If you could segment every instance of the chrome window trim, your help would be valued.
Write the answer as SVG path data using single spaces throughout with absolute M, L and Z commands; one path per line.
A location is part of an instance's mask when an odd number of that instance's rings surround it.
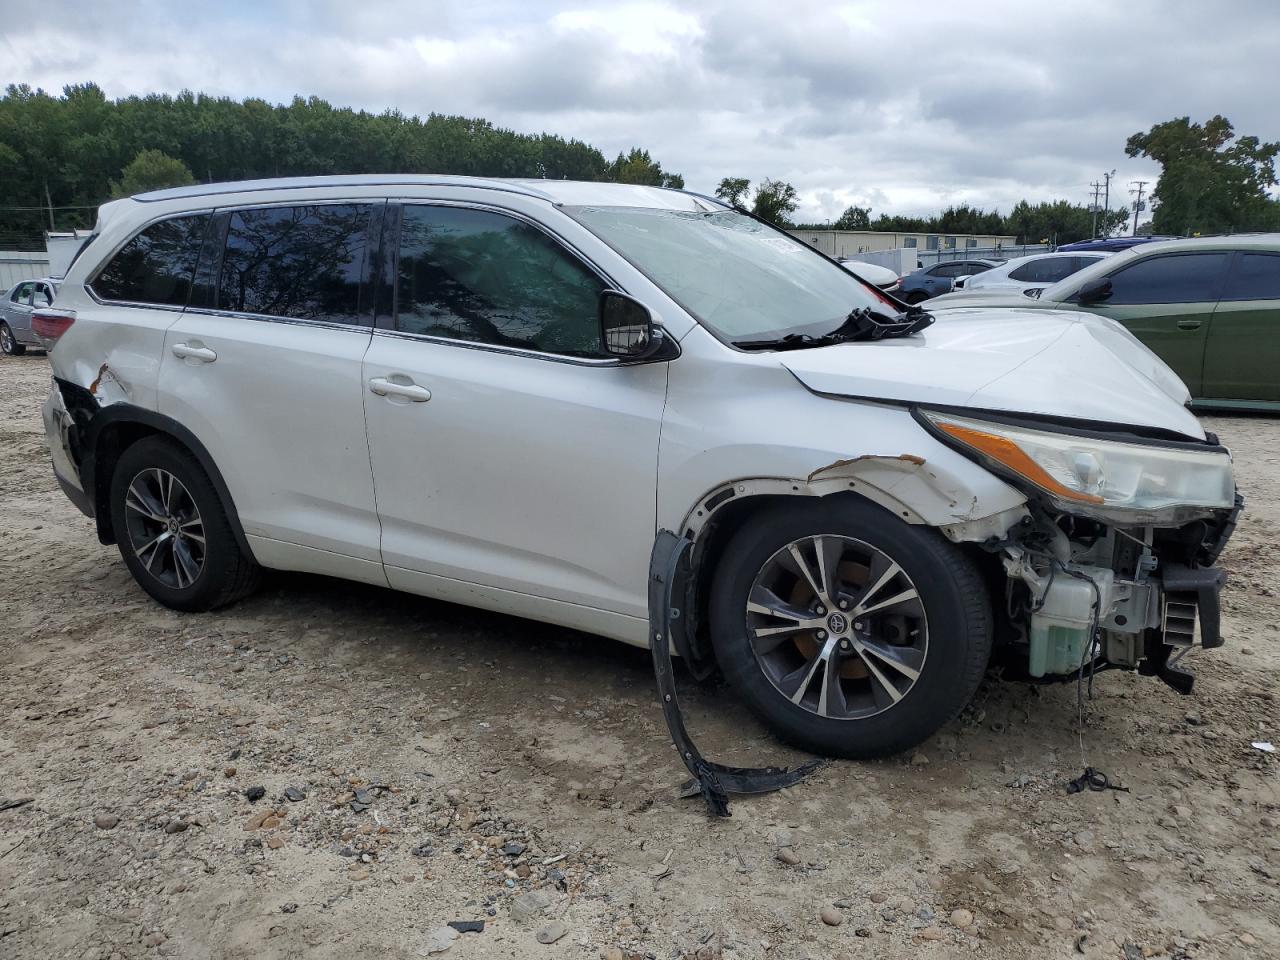
M 347 323 L 337 321 L 270 315 L 202 307 L 190 308 L 181 311 L 187 314 L 240 319 L 340 330 L 353 330 L 368 334 L 373 328 L 367 322 Z
M 533 359 L 593 367 L 613 367 L 641 365 L 634 361 L 610 357 L 582 357 L 474 341 L 462 340 L 384 328 L 373 328 L 373 335 L 493 353 L 497 353 Z M 650 360 L 644 362 L 669 362 L 669 360 Z M 674 343 L 674 338 L 667 337 Z

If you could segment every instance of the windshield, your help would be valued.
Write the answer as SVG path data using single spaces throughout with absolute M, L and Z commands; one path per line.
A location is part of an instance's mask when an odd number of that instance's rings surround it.
M 892 305 L 849 272 L 781 231 L 736 212 L 723 210 L 707 212 L 629 207 L 578 207 L 565 208 L 568 212 L 637 267 L 674 300 L 716 334 L 730 341 L 761 339 L 793 333 L 824 333 L 845 320 L 853 310 Z
M 1044 301 L 1067 302 L 1086 282 L 1100 276 L 1108 275 L 1121 267 L 1126 260 L 1133 258 L 1137 254 L 1131 249 L 1106 256 L 1057 282 L 1044 288 L 1038 297 Z

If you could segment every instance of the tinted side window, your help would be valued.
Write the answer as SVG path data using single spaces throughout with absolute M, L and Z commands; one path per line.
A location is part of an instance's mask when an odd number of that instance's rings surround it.
M 1226 253 L 1200 253 L 1158 256 L 1143 260 L 1112 275 L 1112 295 L 1104 302 L 1108 304 L 1140 304 L 1212 302 L 1218 299 L 1230 254 Z
M 1010 273 L 1009 278 L 1023 282 L 1055 283 L 1078 270 L 1076 258 L 1068 257 L 1059 258 L 1044 258 L 1028 262 Z
M 34 284 L 30 282 L 26 282 L 15 287 L 10 297 L 11 301 L 17 303 L 22 303 L 29 302 Z
M 231 214 L 218 287 L 217 308 L 271 316 L 356 324 L 363 322 L 360 306 L 361 281 L 366 269 L 367 235 L 370 207 L 367 203 L 264 208 L 238 211 Z
M 92 289 L 100 297 L 107 300 L 178 306 L 186 306 L 200 245 L 209 216 L 202 214 L 165 220 L 149 226 L 121 248 L 92 282 Z
M 1230 286 L 1223 296 L 1223 300 L 1280 300 L 1280 254 L 1252 253 L 1242 253 L 1236 271 Z
M 541 230 L 511 217 L 486 211 L 440 206 L 406 205 L 403 214 L 398 271 L 397 329 L 441 337 L 573 355 L 599 355 L 598 297 L 606 284 Z

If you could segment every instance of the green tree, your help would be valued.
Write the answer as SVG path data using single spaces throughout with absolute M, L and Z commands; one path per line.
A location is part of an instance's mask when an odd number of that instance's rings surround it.
M 736 207 L 743 207 L 750 185 L 750 180 L 746 178 L 726 177 L 721 180 L 715 191 L 715 196 L 731 206 Z
M 1125 150 L 1129 157 L 1148 157 L 1161 164 L 1161 175 L 1150 200 L 1154 209 L 1153 230 L 1157 233 L 1181 234 L 1189 232 L 1213 233 L 1269 228 L 1275 221 L 1275 208 L 1267 190 L 1277 184 L 1276 159 L 1280 152 L 1280 142 L 1263 142 L 1253 136 L 1236 136 L 1231 123 L 1219 114 L 1203 124 L 1193 123 L 1185 116 L 1154 125 L 1149 131 L 1129 136 Z
M 113 198 L 122 198 L 153 190 L 195 184 L 196 180 L 185 163 L 158 150 L 149 149 L 141 151 L 122 171 L 121 180 L 111 182 L 111 193 Z
M 633 147 L 627 156 L 620 153 L 608 171 L 608 179 L 621 183 L 666 187 L 682 189 L 685 183 L 680 175 L 667 173 L 662 170 L 660 163 L 652 160 L 648 151 Z
M 861 207 L 850 205 L 837 219 L 832 227 L 837 230 L 871 230 L 870 207 Z
M 769 222 L 782 227 L 790 226 L 789 216 L 797 207 L 797 193 L 794 187 L 786 182 L 766 178 L 757 187 L 754 194 L 752 212 L 757 216 Z

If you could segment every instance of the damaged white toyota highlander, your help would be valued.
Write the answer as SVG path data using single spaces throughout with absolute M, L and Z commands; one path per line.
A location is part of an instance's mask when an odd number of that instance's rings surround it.
M 310 571 L 482 607 L 680 653 L 696 677 L 715 667 L 780 736 L 823 754 L 862 758 L 903 750 L 931 735 L 970 699 L 994 654 L 1010 675 L 1051 681 L 1106 667 L 1134 668 L 1189 691 L 1192 678 L 1176 664 L 1191 647 L 1220 645 L 1217 557 L 1240 511 L 1230 455 L 1187 409 L 1187 389 L 1157 357 L 1112 321 L 1075 313 L 1005 309 L 939 321 L 884 294 L 796 239 L 707 197 L 634 185 L 366 175 L 219 184 L 156 192 L 105 204 L 53 307 L 39 310 L 33 325 L 52 346 L 53 383 L 44 411 L 57 480 L 154 599 L 182 611 L 211 610 L 247 595 L 262 568 Z

